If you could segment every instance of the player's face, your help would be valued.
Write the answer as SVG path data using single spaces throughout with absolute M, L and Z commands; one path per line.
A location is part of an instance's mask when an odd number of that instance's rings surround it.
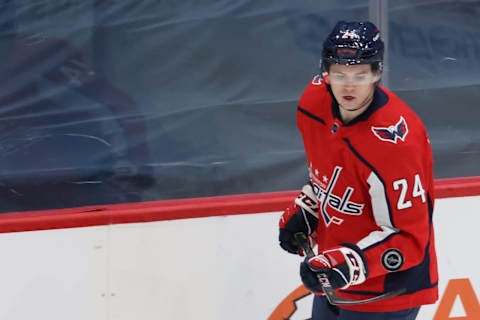
M 330 68 L 328 76 L 330 81 L 332 91 L 340 106 L 345 111 L 353 111 L 362 110 L 368 106 L 372 100 L 375 87 L 375 82 L 379 81 L 379 74 L 371 72 L 371 66 L 367 64 L 355 65 L 346 66 L 348 65 L 332 64 Z

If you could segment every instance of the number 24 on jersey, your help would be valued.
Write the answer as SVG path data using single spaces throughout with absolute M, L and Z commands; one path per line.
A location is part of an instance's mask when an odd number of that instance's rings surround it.
M 398 199 L 397 206 L 398 210 L 406 209 L 412 207 L 412 200 L 415 198 L 420 197 L 423 204 L 426 202 L 426 198 L 425 191 L 422 185 L 419 174 L 416 174 L 414 178 L 414 184 L 412 189 L 409 187 L 407 179 L 400 179 L 393 182 L 393 187 L 395 191 L 400 190 L 400 195 Z M 411 195 L 409 192 L 411 189 Z

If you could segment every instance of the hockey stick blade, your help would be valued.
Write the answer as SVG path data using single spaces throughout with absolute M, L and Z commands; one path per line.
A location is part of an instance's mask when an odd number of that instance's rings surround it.
M 404 293 L 407 289 L 402 289 L 396 290 L 379 295 L 371 298 L 359 300 L 346 299 L 338 296 L 334 290 L 331 286 L 329 279 L 325 273 L 318 273 L 317 276 L 327 299 L 332 305 L 353 305 L 364 304 L 382 300 L 396 296 Z M 309 244 L 307 237 L 304 233 L 300 232 L 294 235 L 295 239 L 299 245 L 305 253 L 308 258 L 312 257 L 315 255 Z

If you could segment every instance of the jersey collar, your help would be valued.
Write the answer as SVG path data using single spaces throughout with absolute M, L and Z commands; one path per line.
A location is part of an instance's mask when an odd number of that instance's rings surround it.
M 332 97 L 332 102 L 331 107 L 333 116 L 337 119 L 345 126 L 351 126 L 361 121 L 367 121 L 370 116 L 375 112 L 387 104 L 389 99 L 387 94 L 380 88 L 376 86 L 373 97 L 372 101 L 367 109 L 361 114 L 355 118 L 351 120 L 348 124 L 344 124 L 341 118 L 339 109 L 339 105 L 332 92 L 330 88 L 329 89 L 330 93 Z

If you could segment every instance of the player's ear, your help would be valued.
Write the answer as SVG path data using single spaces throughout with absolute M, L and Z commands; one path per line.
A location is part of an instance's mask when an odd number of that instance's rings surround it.
M 377 71 L 378 72 L 374 72 L 374 80 L 373 82 L 375 86 L 378 86 L 380 82 L 381 78 L 381 72 Z
M 375 86 L 378 86 L 380 82 L 383 69 L 383 64 L 380 62 L 376 63 L 371 64 L 371 70 L 373 74 L 374 78 L 374 82 Z

